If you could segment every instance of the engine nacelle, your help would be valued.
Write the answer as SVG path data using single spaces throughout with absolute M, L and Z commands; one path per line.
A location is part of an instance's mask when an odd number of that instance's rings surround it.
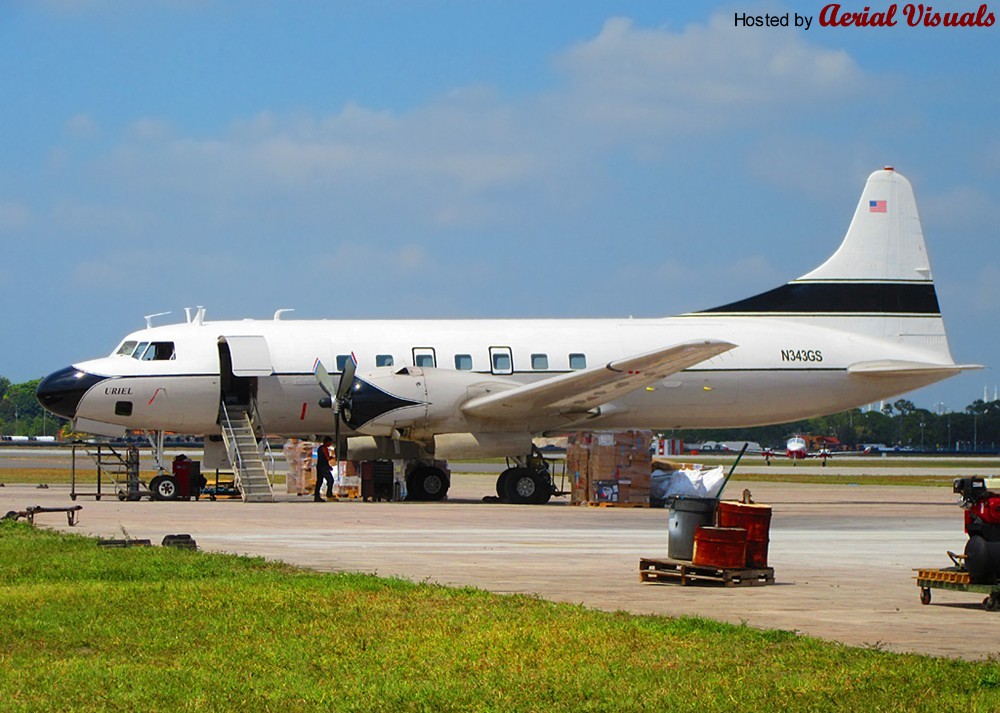
M 352 429 L 361 434 L 376 436 L 391 436 L 395 434 L 410 439 L 417 439 L 431 436 L 436 433 L 469 430 L 469 423 L 460 410 L 461 405 L 472 398 L 493 392 L 518 387 L 520 383 L 507 379 L 464 371 L 405 366 L 379 368 L 355 375 L 344 410 L 345 420 Z

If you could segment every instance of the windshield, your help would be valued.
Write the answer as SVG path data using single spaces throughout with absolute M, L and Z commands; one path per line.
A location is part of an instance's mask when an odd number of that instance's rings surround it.
M 115 353 L 117 355 L 126 356 L 145 361 L 158 361 L 175 359 L 174 342 L 139 342 L 130 340 L 123 342 Z
M 135 349 L 137 342 L 135 341 L 124 341 L 115 353 L 116 355 L 131 356 Z

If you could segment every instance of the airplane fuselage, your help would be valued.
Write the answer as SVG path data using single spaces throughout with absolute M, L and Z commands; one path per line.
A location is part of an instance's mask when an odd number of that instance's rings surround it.
M 128 334 L 122 344 L 170 344 L 171 359 L 145 359 L 120 354 L 76 364 L 74 368 L 99 379 L 79 398 L 75 418 L 130 428 L 204 434 L 218 432 L 219 401 L 233 376 L 220 353 L 220 344 L 231 344 L 231 369 L 252 389 L 267 432 L 288 436 L 329 432 L 333 420 L 330 411 L 317 406 L 323 394 L 313 373 L 316 360 L 340 366 L 353 351 L 360 373 L 405 365 L 462 371 L 505 382 L 524 383 L 606 363 L 672 343 L 708 337 L 723 337 L 739 347 L 609 402 L 586 419 L 588 429 L 723 427 L 781 422 L 854 407 L 935 381 L 941 376 L 904 374 L 893 378 L 871 379 L 848 373 L 850 364 L 873 359 L 919 360 L 923 356 L 911 341 L 887 350 L 887 341 L 809 324 L 808 315 L 794 320 L 697 315 L 658 319 L 542 320 L 341 321 L 255 320 L 174 324 Z M 552 429 L 552 421 L 473 424 L 456 412 L 455 423 L 418 423 L 410 435 L 474 430 L 537 432 Z M 929 345 L 945 336 L 933 334 L 941 322 L 910 317 L 909 331 L 924 332 Z

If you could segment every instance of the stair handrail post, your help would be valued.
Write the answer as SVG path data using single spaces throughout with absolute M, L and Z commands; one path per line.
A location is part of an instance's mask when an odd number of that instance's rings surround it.
M 242 486 L 241 479 L 241 473 L 243 466 L 238 447 L 233 438 L 233 428 L 230 416 L 224 400 L 220 402 L 223 418 L 222 431 L 223 441 L 226 447 L 228 457 L 234 470 L 234 483 L 240 491 L 244 500 L 246 499 L 245 490 Z

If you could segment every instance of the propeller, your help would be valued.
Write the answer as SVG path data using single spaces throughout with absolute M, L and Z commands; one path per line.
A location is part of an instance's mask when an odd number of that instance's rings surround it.
M 350 391 L 356 371 L 356 357 L 352 354 L 345 364 L 338 383 L 335 388 L 333 379 L 320 360 L 316 360 L 314 367 L 314 373 L 320 386 L 329 398 L 321 401 L 320 406 L 331 406 L 334 412 L 335 424 L 335 457 L 339 466 L 341 455 L 340 425 L 343 418 L 346 422 L 350 417 Z

